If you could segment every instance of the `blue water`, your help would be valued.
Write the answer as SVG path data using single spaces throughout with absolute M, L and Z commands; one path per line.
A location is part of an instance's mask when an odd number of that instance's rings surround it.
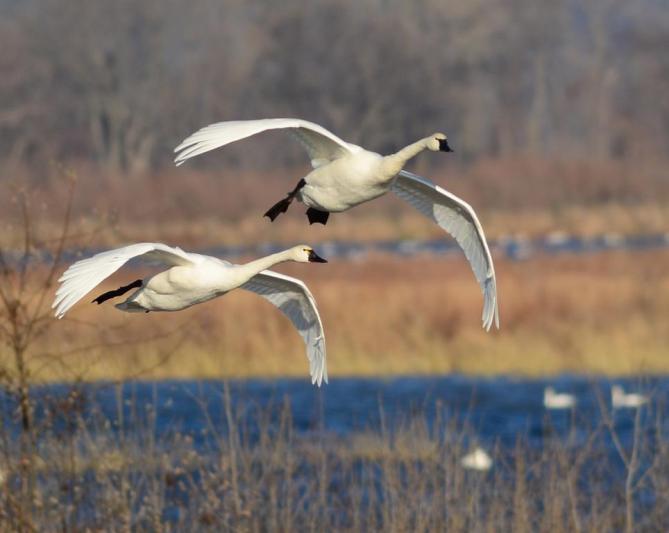
M 628 236 L 613 234 L 606 234 L 589 237 L 582 237 L 556 233 L 550 235 L 531 239 L 517 236 L 510 236 L 488 241 L 493 254 L 502 255 L 512 260 L 525 260 L 535 255 L 576 254 L 584 254 L 618 250 L 633 252 L 669 248 L 669 234 L 643 234 Z M 350 241 L 328 241 L 316 244 L 318 251 L 328 258 L 360 259 L 371 253 L 379 252 L 402 257 L 411 257 L 418 254 L 440 255 L 461 254 L 459 246 L 453 239 L 446 237 L 441 239 L 423 240 L 397 240 L 362 242 Z M 189 251 L 208 254 L 233 260 L 241 256 L 268 254 L 283 250 L 286 244 L 264 243 L 251 246 L 219 246 Z M 46 252 L 34 254 L 29 258 L 24 257 L 21 251 L 5 251 L 6 259 L 20 262 L 31 261 L 51 262 L 53 258 Z M 64 253 L 63 260 L 67 263 L 104 251 L 103 249 L 87 249 L 85 250 L 69 250 Z
M 533 380 L 508 377 L 480 378 L 453 376 L 378 378 L 333 378 L 330 384 L 318 389 L 305 378 L 295 379 L 233 381 L 171 381 L 48 385 L 32 389 L 39 450 L 41 435 L 47 435 L 46 450 L 55 442 L 65 442 L 73 431 L 86 441 L 96 441 L 96 434 L 104 435 L 102 442 L 118 443 L 119 449 L 137 449 L 141 455 L 151 436 L 151 457 L 169 457 L 174 448 L 184 454 L 182 435 L 189 437 L 187 451 L 194 447 L 203 467 L 172 474 L 184 484 L 165 489 L 161 519 L 174 524 L 190 524 L 193 518 L 189 511 L 201 495 L 195 488 L 208 468 L 221 474 L 216 468 L 228 429 L 225 398 L 228 393 L 235 426 L 247 450 L 258 439 L 277 434 L 286 403 L 290 406 L 292 430 L 289 441 L 299 455 L 304 440 L 325 450 L 332 444 L 345 451 L 348 437 L 360 430 L 386 435 L 412 427 L 404 425 L 417 417 L 427 425 L 433 439 L 449 446 L 457 441 L 465 449 L 478 444 L 494 456 L 493 475 L 513 481 L 518 460 L 533 464 L 527 478 L 544 475 L 543 451 L 555 458 L 556 445 L 573 461 L 584 449 L 589 460 L 578 468 L 578 482 L 586 495 L 591 488 L 598 494 L 610 493 L 620 502 L 626 476 L 624 457 L 630 457 L 635 431 L 638 437 L 635 480 L 641 480 L 648 471 L 661 476 L 654 467 L 669 439 L 669 421 L 662 415 L 669 397 L 669 377 L 615 379 L 565 376 L 543 380 Z M 338 483 L 356 483 L 350 490 L 367 492 L 369 475 L 375 476 L 375 490 L 380 490 L 382 472 L 373 465 L 368 469 L 359 458 L 340 481 L 334 471 L 327 491 L 338 503 L 349 488 Z M 102 484 L 114 482 L 89 471 L 79 480 L 87 495 L 77 509 L 77 520 L 84 524 L 96 517 L 96 496 L 104 493 Z M 618 382 L 627 390 L 649 395 L 652 401 L 640 410 L 610 410 L 610 386 Z M 577 397 L 577 408 L 561 411 L 547 411 L 543 405 L 543 390 L 548 385 Z M 646 513 L 655 509 L 659 496 L 654 486 L 645 484 L 634 493 L 635 511 L 640 524 Z M 16 402 L 7 394 L 0 394 L 4 428 L 11 427 L 18 437 L 19 423 Z M 44 491 L 55 498 L 68 499 L 62 488 L 70 478 L 57 472 L 41 478 Z M 137 492 L 135 521 L 141 523 L 139 507 L 147 493 L 146 473 L 141 470 L 127 473 Z M 310 487 L 318 476 L 313 463 L 299 463 L 291 475 L 299 486 Z M 328 509 L 323 523 L 351 520 L 346 511 L 334 505 Z M 77 391 L 77 409 L 63 408 L 74 386 Z M 306 508 L 317 504 L 315 492 L 300 502 Z M 471 484 L 478 478 L 481 473 L 472 473 Z M 590 509 L 584 507 L 582 516 L 589 517 Z M 603 413 L 609 413 L 608 424 L 603 422 Z M 494 497 L 483 492 L 478 498 Z M 10 482 L 19 488 L 18 478 Z M 612 429 L 619 445 L 613 441 Z
M 591 237 L 582 237 L 556 233 L 551 235 L 531 239 L 513 236 L 504 237 L 489 242 L 491 250 L 496 254 L 503 255 L 512 260 L 523 260 L 538 254 L 560 254 L 564 253 L 581 254 L 615 250 L 638 251 L 669 248 L 669 234 L 652 234 L 625 236 L 614 234 L 599 235 Z M 363 243 L 351 241 L 330 241 L 321 243 L 316 246 L 327 258 L 360 258 L 370 253 L 378 252 L 407 257 L 419 254 L 445 255 L 461 252 L 458 244 L 451 238 L 428 240 L 403 240 L 375 241 Z M 258 246 L 250 247 L 232 247 L 224 246 L 206 249 L 204 253 L 230 258 L 234 258 L 241 255 L 251 255 L 275 253 L 286 247 L 282 244 L 267 243 Z
M 627 391 L 643 392 L 651 397 L 650 404 L 642 408 L 642 423 L 654 431 L 669 435 L 669 421 L 657 417 L 669 398 L 669 377 L 617 379 L 565 376 L 548 380 L 532 380 L 507 377 L 475 378 L 454 375 L 437 377 L 359 378 L 332 379 L 330 384 L 319 389 L 302 379 L 232 381 L 228 383 L 233 411 L 250 427 L 249 438 L 253 440 L 258 413 L 271 412 L 270 424 L 279 419 L 278 413 L 285 401 L 290 404 L 294 429 L 300 435 L 323 433 L 343 438 L 358 430 L 378 430 L 382 424 L 389 429 L 418 415 L 431 424 L 438 412 L 461 426 L 466 425 L 478 442 L 488 447 L 496 445 L 512 448 L 519 437 L 540 450 L 546 438 L 569 434 L 572 444 L 578 444 L 601 425 L 602 413 L 610 410 L 610 387 L 613 382 L 623 385 Z M 158 439 L 177 432 L 192 435 L 196 447 L 205 446 L 213 428 L 225 432 L 224 384 L 217 381 L 163 381 L 159 382 L 132 382 L 119 385 L 101 383 L 80 385 L 84 416 L 101 415 L 118 423 L 121 417 L 126 434 L 146 431 L 147 426 L 139 421 L 151 419 L 151 426 Z M 574 410 L 548 411 L 543 405 L 543 389 L 549 385 L 576 396 L 578 404 Z M 38 420 L 44 414 L 44 408 L 66 395 L 72 385 L 50 385 L 34 389 Z M 622 444 L 631 444 L 636 409 L 621 409 L 613 414 Z M 5 414 L 16 412 L 12 402 L 5 397 Z

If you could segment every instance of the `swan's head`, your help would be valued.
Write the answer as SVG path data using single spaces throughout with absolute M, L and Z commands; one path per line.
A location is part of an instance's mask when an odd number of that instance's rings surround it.
M 428 138 L 427 148 L 432 151 L 454 152 L 451 148 L 448 143 L 447 136 L 442 133 L 436 133 Z
M 293 260 L 297 262 L 304 262 L 327 263 L 327 260 L 319 256 L 313 249 L 313 248 L 307 245 L 299 245 L 292 249 Z
M 620 397 L 624 396 L 624 391 L 622 387 L 618 385 L 613 385 L 611 390 L 612 396 L 616 397 Z

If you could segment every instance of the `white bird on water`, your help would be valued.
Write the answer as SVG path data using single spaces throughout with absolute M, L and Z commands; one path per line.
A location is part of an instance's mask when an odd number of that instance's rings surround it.
M 565 393 L 557 393 L 553 387 L 547 387 L 544 391 L 544 406 L 549 409 L 566 409 L 573 408 L 576 404 L 576 399 L 573 395 Z
M 456 196 L 424 178 L 403 170 L 405 163 L 425 150 L 452 152 L 445 134 L 436 133 L 409 145 L 393 154 L 384 156 L 344 141 L 319 125 L 304 120 L 291 118 L 220 122 L 205 127 L 185 139 L 175 150 L 178 154 L 175 161 L 178 166 L 195 156 L 268 130 L 286 129 L 300 141 L 309 155 L 313 170 L 298 182 L 295 188 L 265 213 L 272 221 L 287 210 L 294 198 L 308 206 L 307 215 L 310 223 L 326 223 L 331 212 L 341 212 L 392 191 L 453 236 L 464 251 L 483 293 L 484 301 L 482 316 L 483 327 L 488 331 L 493 323 L 499 328 L 499 316 L 494 266 L 481 224 L 471 206 Z
M 477 447 L 461 459 L 461 465 L 465 468 L 480 471 L 487 471 L 493 466 L 493 460 L 485 450 L 480 447 Z
M 648 397 L 638 393 L 626 393 L 621 385 L 613 385 L 611 389 L 612 408 L 636 408 L 640 407 L 648 402 Z
M 313 296 L 305 284 L 297 279 L 267 270 L 274 265 L 287 261 L 304 262 L 328 262 L 316 254 L 310 246 L 302 245 L 243 264 L 236 265 L 214 257 L 186 252 L 178 248 L 159 243 L 139 243 L 100 253 L 72 264 L 59 279 L 60 285 L 52 306 L 58 319 L 62 318 L 72 306 L 131 259 L 140 257 L 160 262 L 170 268 L 103 294 L 92 300 L 98 304 L 137 288 L 124 302 L 116 304 L 115 308 L 128 312 L 178 311 L 223 295 L 236 288 L 246 289 L 265 298 L 290 319 L 302 337 L 306 345 L 312 383 L 319 385 L 328 382 L 326 363 L 326 349 L 323 327 Z

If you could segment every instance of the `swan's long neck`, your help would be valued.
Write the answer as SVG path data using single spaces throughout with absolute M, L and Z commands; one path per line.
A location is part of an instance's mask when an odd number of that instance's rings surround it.
M 291 250 L 286 250 L 281 252 L 269 255 L 236 267 L 238 271 L 247 277 L 247 280 L 264 270 L 268 269 L 277 264 L 288 261 L 293 260 Z
M 427 137 L 407 146 L 395 153 L 387 156 L 384 159 L 384 166 L 387 172 L 393 176 L 403 169 L 403 168 L 407 162 L 427 148 L 427 144 L 430 139 L 431 138 Z

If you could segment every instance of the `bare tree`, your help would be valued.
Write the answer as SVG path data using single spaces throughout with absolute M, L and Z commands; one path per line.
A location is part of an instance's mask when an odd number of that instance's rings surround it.
M 665 97 L 669 74 L 664 57 L 669 15 L 651 0 L 596 0 L 580 7 L 564 0 L 541 5 L 527 0 L 466 2 L 425 0 L 409 3 L 393 0 L 328 0 L 249 4 L 240 0 L 203 0 L 188 6 L 176 1 L 28 0 L 5 12 L 0 27 L 2 77 L 0 81 L 0 157 L 5 160 L 92 159 L 111 171 L 135 173 L 169 164 L 171 149 L 185 134 L 209 121 L 264 116 L 297 115 L 326 124 L 350 139 L 384 151 L 427 131 L 446 129 L 457 134 L 465 157 L 503 157 L 526 154 L 544 157 L 586 158 L 664 157 L 669 140 Z M 268 165 L 270 157 L 231 150 L 222 158 Z M 288 153 L 282 163 L 294 165 L 297 151 Z

